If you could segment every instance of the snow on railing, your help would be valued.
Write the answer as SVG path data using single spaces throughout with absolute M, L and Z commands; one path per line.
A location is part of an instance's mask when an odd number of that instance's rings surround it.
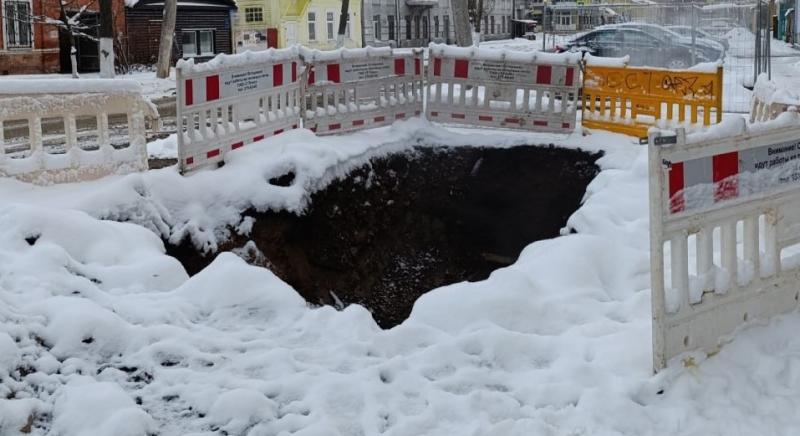
M 780 114 L 786 111 L 791 107 L 800 107 L 800 96 L 793 90 L 779 86 L 774 82 L 768 79 L 766 74 L 760 74 L 757 80 L 753 91 L 750 116 L 751 123 L 768 121 L 775 118 Z
M 580 79 L 580 53 L 555 54 L 535 52 L 531 53 L 473 48 L 461 48 L 431 43 L 427 79 L 426 115 L 431 121 L 528 130 L 555 132 L 569 132 L 575 129 Z
M 344 49 L 332 51 L 302 50 L 301 55 L 306 65 L 304 112 L 305 127 L 319 134 L 333 134 L 361 130 L 390 124 L 398 120 L 418 115 L 422 112 L 424 79 L 423 68 L 423 53 L 420 49 L 412 52 L 395 52 L 389 48 L 376 48 L 368 47 L 363 49 Z
M 765 318 L 796 309 L 800 295 L 800 261 L 797 257 L 800 239 L 800 118 L 794 109 L 769 122 L 746 126 L 744 118 L 727 120 L 700 133 L 688 135 L 682 129 L 673 134 L 651 129 L 649 137 L 651 275 L 653 323 L 653 364 L 656 371 L 665 368 L 669 360 L 688 351 L 699 350 L 712 354 L 739 325 L 752 320 Z
M 177 66 L 177 113 L 180 168 L 185 172 L 205 166 L 213 166 L 222 162 L 225 153 L 246 145 L 300 126 L 302 95 L 301 85 L 302 65 L 296 48 L 279 50 L 272 49 L 261 52 L 248 52 L 236 55 L 220 55 L 207 63 L 195 64 L 192 60 L 179 62 Z
M 0 176 L 13 177 L 28 182 L 43 184 L 85 181 L 105 176 L 147 170 L 147 162 L 145 123 L 147 119 L 158 119 L 158 113 L 154 106 L 142 97 L 140 85 L 134 81 L 97 79 L 93 80 L 23 80 L 0 81 Z

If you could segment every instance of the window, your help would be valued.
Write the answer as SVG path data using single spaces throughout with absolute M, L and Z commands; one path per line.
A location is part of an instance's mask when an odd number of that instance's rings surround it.
M 427 16 L 425 16 L 422 23 L 423 27 L 423 38 L 426 40 L 430 39 L 429 38 L 429 21 Z
M 255 22 L 259 22 L 263 21 L 263 9 L 260 7 L 249 7 L 245 9 L 245 21 L 248 23 Z
M 334 22 L 335 24 L 335 13 L 330 11 L 326 13 L 326 18 L 327 40 L 335 40 Z
M 440 36 L 440 25 L 439 16 L 434 16 L 434 36 L 435 38 L 439 38 Z
M 443 31 L 444 35 L 443 35 L 446 40 L 449 40 L 450 28 L 449 19 L 449 15 L 444 15 L 443 18 L 443 23 L 444 29 Z
M 17 1 L 5 0 L 3 15 L 5 18 L 4 23 L 6 46 L 9 48 L 32 48 L 32 33 L 31 4 L 27 1 Z
M 373 17 L 374 33 L 374 39 L 377 40 L 381 40 L 382 35 L 381 32 L 381 26 L 380 15 L 376 15 Z
M 182 45 L 183 57 L 206 56 L 214 56 L 214 30 L 184 30 L 182 33 Z
M 557 17 L 557 24 L 564 26 L 570 26 L 572 23 L 572 18 L 571 14 L 566 13 L 568 14 L 559 14 Z
M 496 24 L 495 16 L 493 14 L 490 18 L 491 24 L 491 34 L 495 34 L 496 33 L 495 29 L 496 30 L 495 24 Z
M 395 17 L 393 16 L 388 16 L 388 29 L 389 31 L 388 40 L 395 40 Z
M 411 19 L 410 15 L 405 17 L 406 25 L 406 39 L 411 41 L 412 37 L 411 30 L 412 26 L 411 23 Z
M 308 37 L 309 41 L 316 41 L 316 13 L 311 10 L 308 14 Z
M 421 17 L 418 15 L 414 17 L 415 31 L 415 36 L 416 40 L 421 38 Z
M 488 20 L 488 16 L 484 15 L 484 20 L 482 32 L 484 33 L 488 33 L 489 28 L 488 30 L 489 25 Z
M 506 16 L 501 16 L 501 31 L 504 35 L 506 32 Z

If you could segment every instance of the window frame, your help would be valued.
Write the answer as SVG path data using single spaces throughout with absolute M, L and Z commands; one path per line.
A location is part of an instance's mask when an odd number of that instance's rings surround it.
M 0 0 L 0 17 L 2 17 L 2 23 L 3 49 L 11 51 L 27 51 L 35 49 L 35 35 L 33 17 L 33 9 L 32 0 Z M 28 45 L 10 45 L 8 36 L 9 28 L 6 23 L 11 20 L 5 16 L 5 8 L 8 3 L 23 4 L 27 4 L 28 7 L 29 17 L 28 27 L 29 33 L 28 37 L 29 43 Z M 17 31 L 16 40 L 19 40 L 19 26 L 14 27 Z
M 380 41 L 382 36 L 381 21 L 381 16 L 378 14 L 373 16 L 373 37 L 376 41 Z
M 213 57 L 216 53 L 216 29 L 212 28 L 186 28 L 181 30 L 181 48 L 182 58 L 189 59 L 187 58 L 206 57 Z M 194 37 L 195 53 L 191 55 L 187 55 L 184 49 L 183 35 L 187 33 L 193 33 Z M 202 52 L 200 34 L 205 32 L 211 33 L 211 52 Z
M 254 6 L 252 7 L 245 7 L 245 23 L 258 23 L 264 21 L 263 16 L 263 7 Z
M 306 28 L 307 34 L 307 38 L 309 42 L 317 42 L 317 25 L 316 27 L 317 19 L 317 14 L 316 10 L 308 10 L 306 17 L 307 24 Z M 311 19 L 313 14 L 313 20 Z
M 388 18 L 387 22 L 388 32 L 388 39 L 386 40 L 393 41 L 396 39 L 395 37 L 396 27 L 395 16 L 389 15 Z

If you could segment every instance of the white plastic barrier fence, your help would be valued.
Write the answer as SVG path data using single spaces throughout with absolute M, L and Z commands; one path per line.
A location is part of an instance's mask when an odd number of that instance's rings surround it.
M 330 51 L 302 50 L 302 56 L 307 67 L 307 87 L 305 91 L 305 127 L 321 135 L 355 131 L 390 124 L 398 120 L 420 115 L 422 111 L 424 94 L 423 53 L 420 49 L 412 52 L 395 52 L 389 47 L 369 48 Z
M 681 129 L 673 136 L 651 131 L 649 143 L 652 308 L 653 312 L 653 364 L 656 371 L 664 368 L 669 360 L 687 351 L 698 350 L 713 353 L 738 326 L 752 320 L 761 319 L 796 309 L 800 295 L 800 261 L 797 257 L 800 240 L 800 118 L 795 111 L 788 111 L 772 122 L 746 127 L 742 118 L 739 125 L 722 124 L 706 132 L 687 136 Z
M 794 90 L 779 86 L 774 82 L 768 79 L 766 74 L 761 74 L 758 78 L 755 86 L 753 92 L 751 104 L 750 122 L 764 122 L 775 118 L 780 114 L 788 110 L 789 107 L 800 107 L 800 95 Z
M 186 172 L 205 166 L 213 166 L 222 162 L 226 153 L 246 145 L 300 126 L 301 115 L 300 106 L 302 101 L 301 82 L 302 67 L 297 48 L 280 50 L 271 50 L 233 55 L 221 55 L 206 63 L 196 64 L 192 61 L 180 61 L 177 66 L 177 110 L 179 155 L 181 171 Z
M 580 53 L 553 54 L 536 52 L 526 53 L 499 50 L 455 47 L 443 45 L 431 44 L 428 71 L 427 115 L 429 120 L 438 122 L 552 132 L 570 132 L 575 128 L 577 107 L 579 103 L 580 71 Z
M 42 184 L 77 182 L 95 179 L 112 174 L 121 174 L 147 170 L 147 163 L 145 120 L 159 118 L 156 108 L 143 98 L 140 85 L 134 81 L 97 79 L 65 80 L 52 79 L 38 80 L 10 80 L 0 80 L 0 176 L 16 178 L 23 181 Z

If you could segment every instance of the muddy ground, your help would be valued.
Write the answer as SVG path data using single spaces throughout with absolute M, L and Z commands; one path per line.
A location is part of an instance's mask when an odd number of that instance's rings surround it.
M 523 146 L 506 149 L 466 148 L 424 148 L 376 159 L 313 195 L 311 205 L 304 215 L 247 212 L 256 220 L 250 236 L 235 236 L 221 247 L 222 251 L 236 250 L 252 263 L 267 267 L 292 286 L 313 304 L 361 304 L 368 308 L 380 326 L 387 328 L 406 320 L 417 297 L 436 287 L 466 280 L 484 280 L 493 270 L 513 263 L 525 246 L 534 241 L 557 236 L 569 217 L 579 206 L 587 185 L 599 171 L 595 163 L 601 155 L 552 147 Z M 214 256 L 201 257 L 186 240 L 181 246 L 169 246 L 168 252 L 180 260 L 191 275 L 210 263 Z M 290 183 L 291 174 L 272 183 Z M 239 250 L 251 241 L 248 250 Z

